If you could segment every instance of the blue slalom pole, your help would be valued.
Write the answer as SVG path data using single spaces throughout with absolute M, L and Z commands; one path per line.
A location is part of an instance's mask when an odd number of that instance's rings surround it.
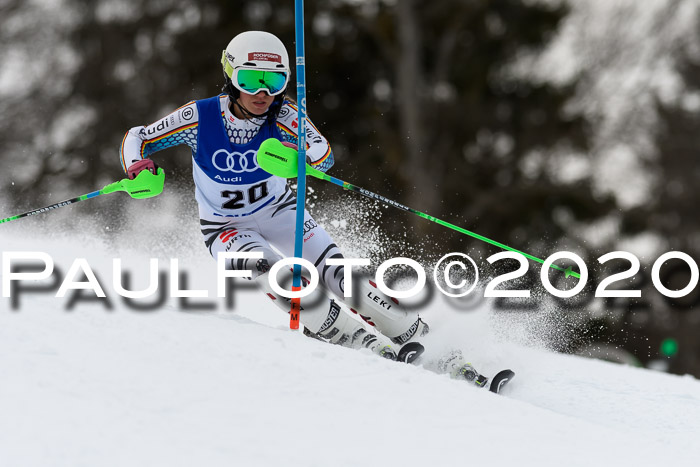
M 298 155 L 297 197 L 296 210 L 295 239 L 294 257 L 302 259 L 303 241 L 303 229 L 305 206 L 306 178 L 306 98 L 305 75 L 304 26 L 304 7 L 303 0 L 295 0 L 295 23 L 296 57 L 297 93 L 298 109 Z M 299 329 L 300 298 L 295 298 L 291 300 L 290 321 L 290 329 Z M 292 291 L 301 291 L 301 265 L 295 264 L 293 271 L 293 278 Z

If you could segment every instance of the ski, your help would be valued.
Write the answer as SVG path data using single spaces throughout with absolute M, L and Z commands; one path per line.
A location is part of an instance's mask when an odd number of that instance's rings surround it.
M 439 373 L 449 374 L 452 378 L 464 380 L 479 388 L 483 388 L 488 387 L 491 392 L 496 393 L 500 393 L 504 386 L 513 378 L 515 374 L 512 370 L 508 369 L 500 371 L 491 379 L 479 373 L 472 364 L 466 363 L 463 357 L 462 351 L 458 349 L 454 349 L 443 356 L 438 362 L 437 369 Z
M 494 376 L 491 380 L 489 387 L 489 391 L 498 394 L 509 382 L 514 377 L 515 373 L 510 369 L 506 369 L 501 371 Z
M 424 346 L 422 344 L 415 342 L 411 342 L 404 345 L 400 350 L 397 357 L 397 361 L 410 364 L 415 362 L 425 350 Z
M 441 372 L 448 373 L 454 378 L 463 379 L 477 387 L 482 388 L 488 387 L 489 391 L 494 393 L 499 394 L 515 375 L 513 371 L 509 369 L 501 370 L 491 379 L 478 373 L 470 363 L 464 364 L 461 351 L 457 350 L 451 352 L 444 358 L 440 361 L 439 366 Z M 424 353 L 425 349 L 423 345 L 417 342 L 410 342 L 401 347 L 396 357 L 396 361 L 409 364 L 417 363 L 420 356 Z M 326 340 L 304 328 L 304 335 L 326 343 Z

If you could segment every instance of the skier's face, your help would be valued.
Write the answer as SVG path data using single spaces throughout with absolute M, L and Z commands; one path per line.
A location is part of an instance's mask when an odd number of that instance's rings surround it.
M 241 92 L 240 94 L 239 101 L 243 107 L 253 114 L 256 115 L 261 115 L 265 113 L 273 102 L 275 97 L 268 95 L 265 91 L 261 91 L 256 94 L 252 95 Z

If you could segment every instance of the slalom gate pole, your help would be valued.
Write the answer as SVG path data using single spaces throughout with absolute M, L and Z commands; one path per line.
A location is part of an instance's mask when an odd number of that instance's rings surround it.
M 378 194 L 328 175 L 314 168 L 307 164 L 305 173 L 316 178 L 333 183 L 347 190 L 355 192 L 372 199 L 413 214 L 451 229 L 506 250 L 520 254 L 533 261 L 544 264 L 544 260 L 473 232 L 401 204 Z M 259 165 L 265 171 L 284 178 L 293 178 L 297 175 L 296 162 L 306 161 L 297 155 L 296 150 L 285 146 L 273 137 L 262 143 L 258 151 L 257 158 Z M 579 273 L 573 271 L 571 267 L 564 269 L 552 263 L 551 268 L 565 273 L 566 277 L 572 276 L 580 279 Z
M 98 196 L 119 191 L 125 191 L 133 198 L 138 199 L 142 199 L 156 196 L 162 192 L 164 184 L 164 179 L 165 175 L 163 169 L 159 167 L 157 176 L 146 170 L 142 171 L 134 180 L 124 179 L 106 186 L 100 190 L 95 191 L 67 200 L 20 214 L 2 219 L 0 219 L 0 224 L 11 221 L 44 213 L 82 201 L 94 198 Z
M 294 253 L 295 258 L 302 258 L 303 246 L 303 228 L 305 208 L 306 180 L 305 162 L 306 158 L 306 104 L 305 71 L 304 28 L 304 0 L 295 0 L 295 25 L 297 96 L 298 110 L 298 133 L 297 194 Z M 292 298 L 290 314 L 290 329 L 299 330 L 300 298 Z M 293 276 L 292 291 L 301 291 L 301 265 L 295 264 L 293 270 Z

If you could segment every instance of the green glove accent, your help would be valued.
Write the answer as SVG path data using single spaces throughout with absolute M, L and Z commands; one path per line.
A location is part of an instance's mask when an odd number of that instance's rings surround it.
M 164 186 L 165 174 L 162 168 L 159 167 L 156 175 L 152 174 L 149 170 L 143 170 L 132 180 L 128 179 L 124 179 L 106 186 L 100 192 L 100 194 L 106 194 L 118 191 L 126 191 L 133 199 L 143 199 L 153 197 L 162 193 Z
M 292 178 L 296 178 L 298 174 L 298 152 L 296 149 L 286 146 L 280 141 L 274 138 L 269 138 L 262 143 L 257 153 L 257 158 L 258 164 L 262 169 L 271 174 L 287 179 Z M 318 178 L 325 179 L 324 173 L 306 164 L 306 174 Z

